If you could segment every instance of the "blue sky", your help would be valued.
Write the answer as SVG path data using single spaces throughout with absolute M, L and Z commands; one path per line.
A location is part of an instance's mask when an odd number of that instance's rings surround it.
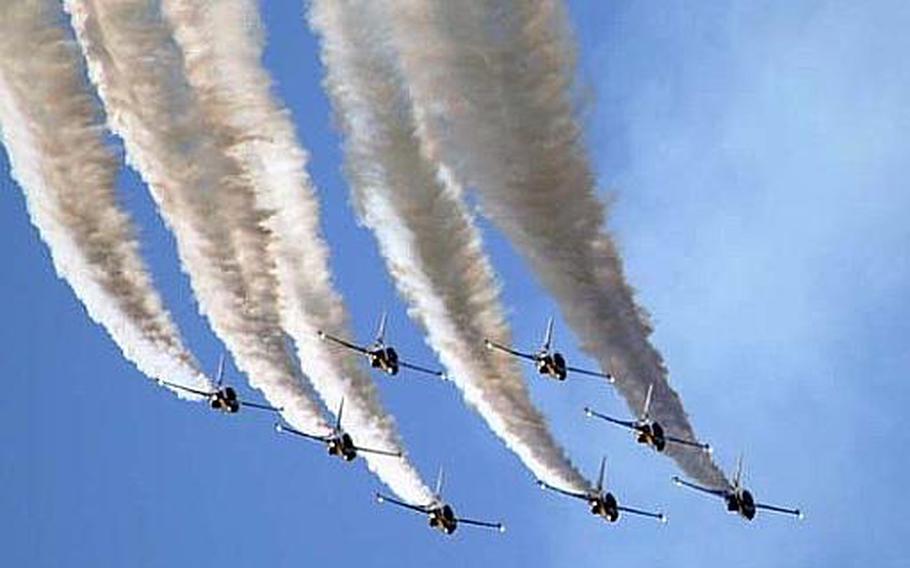
M 608 481 L 622 501 L 669 512 L 667 527 L 631 517 L 612 527 L 596 521 L 580 505 L 537 490 L 531 477 L 448 385 L 377 377 L 384 402 L 397 419 L 412 457 L 429 480 L 440 463 L 448 469 L 447 495 L 463 514 L 506 520 L 507 535 L 463 530 L 449 540 L 426 529 L 423 518 L 377 506 L 370 497 L 378 485 L 359 462 L 351 466 L 327 459 L 322 450 L 273 433 L 268 416 L 220 417 L 163 393 L 139 375 L 53 273 L 46 249 L 26 218 L 22 194 L 10 179 L 6 154 L 0 153 L 1 298 L 0 371 L 5 390 L 0 400 L 0 545 L 10 566 L 306 565 L 318 562 L 373 566 L 517 564 L 540 566 L 711 566 L 902 565 L 900 538 L 908 532 L 900 497 L 909 438 L 901 417 L 910 397 L 909 223 L 910 192 L 902 170 L 910 147 L 910 67 L 906 62 L 910 7 L 904 2 L 578 2 L 569 2 L 578 38 L 585 125 L 602 192 L 615 202 L 609 224 L 624 253 L 630 279 L 657 326 L 654 338 L 700 434 L 712 442 L 724 467 L 745 450 L 748 483 L 761 500 L 801 506 L 809 515 L 804 523 L 765 515 L 749 525 L 723 513 L 721 504 L 672 486 L 673 464 L 632 444 L 625 434 L 582 419 L 585 403 L 620 413 L 625 407 L 611 391 L 581 382 L 555 386 L 528 377 L 533 395 L 578 466 L 592 475 L 601 454 L 609 454 Z M 395 295 L 370 235 L 352 216 L 314 42 L 296 2 L 268 2 L 264 12 L 270 38 L 266 62 L 312 156 L 310 170 L 320 189 L 335 273 L 362 338 L 370 333 L 380 307 L 392 312 L 390 336 L 402 350 L 428 362 L 432 356 Z M 167 301 L 199 359 L 214 366 L 221 347 L 198 314 L 172 244 L 135 173 L 122 171 L 122 196 L 141 228 L 144 249 Z M 533 343 L 554 306 L 501 235 L 484 224 L 518 342 Z M 563 327 L 559 347 L 577 357 L 570 333 Z

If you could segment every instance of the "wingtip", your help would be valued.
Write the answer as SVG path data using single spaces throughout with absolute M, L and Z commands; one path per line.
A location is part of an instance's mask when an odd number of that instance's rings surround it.
M 606 378 L 607 380 L 610 384 L 614 384 L 615 382 L 615 378 L 611 373 L 607 373 Z
M 547 483 L 541 480 L 537 480 L 536 483 L 537 484 L 539 488 L 546 490 L 548 487 Z
M 277 422 L 275 423 L 274 424 L 274 428 L 276 432 L 281 433 L 285 430 L 284 429 L 283 425 Z
M 659 522 L 662 524 L 667 524 L 668 522 L 668 518 L 666 514 L 661 513 L 658 518 Z
M 375 495 L 375 499 L 377 503 L 381 504 L 384 503 L 385 499 L 384 498 L 380 493 L 376 493 Z
M 804 512 L 803 512 L 799 510 L 796 511 L 798 520 L 803 521 L 801 520 L 805 520 L 805 516 Z
M 493 346 L 492 343 L 489 339 L 485 338 L 484 341 L 484 346 L 488 349 L 492 349 Z
M 505 533 L 506 531 L 506 527 L 504 524 L 500 523 L 499 523 L 497 528 L 500 533 Z
M 677 476 L 673 476 L 672 479 L 673 483 L 678 486 L 682 486 L 682 480 Z
M 321 329 L 317 331 L 317 335 L 320 339 L 324 340 L 326 337 L 326 333 L 322 330 Z
M 593 413 L 592 409 L 588 407 L 584 407 L 584 409 L 583 410 L 585 415 L 590 418 L 591 417 L 593 417 Z
M 703 449 L 705 453 L 709 455 L 713 455 L 713 447 L 709 444 L 704 444 Z

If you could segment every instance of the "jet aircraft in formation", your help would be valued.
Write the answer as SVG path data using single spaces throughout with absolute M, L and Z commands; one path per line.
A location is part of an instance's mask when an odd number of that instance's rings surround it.
M 220 358 L 215 383 L 215 391 L 205 391 L 192 388 L 183 385 L 162 380 L 157 381 L 160 384 L 205 397 L 209 401 L 210 409 L 230 414 L 238 413 L 241 407 L 246 407 L 280 413 L 281 409 L 266 405 L 240 400 L 234 388 L 223 385 L 225 357 L 223 353 Z
M 667 434 L 661 424 L 650 416 L 654 384 L 648 388 L 641 413 L 636 420 L 623 420 L 599 413 L 587 406 L 585 414 L 628 429 L 634 433 L 636 441 L 662 453 L 669 443 L 694 448 L 710 453 L 711 445 Z M 386 502 L 427 516 L 430 527 L 446 534 L 453 534 L 460 524 L 504 531 L 503 524 L 457 517 L 452 507 L 442 499 L 443 472 L 440 468 L 433 499 L 425 504 L 412 504 L 377 492 L 376 497 L 380 503 Z M 486 348 L 502 351 L 512 356 L 532 361 L 538 373 L 559 381 L 564 381 L 569 372 L 613 381 L 613 375 L 568 366 L 563 355 L 552 348 L 554 322 L 550 317 L 542 346 L 534 353 L 525 353 L 486 339 Z M 370 345 L 361 346 L 320 331 L 320 338 L 364 355 L 372 367 L 391 375 L 397 375 L 401 367 L 445 379 L 445 373 L 401 360 L 393 347 L 386 345 L 384 339 L 387 317 L 382 314 L 375 339 Z M 538 481 L 540 487 L 587 503 L 592 514 L 612 524 L 624 513 L 653 518 L 665 523 L 668 519 L 664 514 L 619 505 L 615 496 L 604 488 L 605 457 L 601 464 L 596 486 L 586 492 L 575 492 Z M 754 502 L 753 494 L 742 486 L 742 458 L 740 458 L 732 483 L 728 487 L 712 488 L 674 477 L 674 483 L 724 499 L 727 509 L 751 521 L 759 509 L 802 517 L 800 510 Z M 354 461 L 360 452 L 398 458 L 402 457 L 401 452 L 357 446 L 342 426 L 344 403 L 341 399 L 334 427 L 326 434 L 321 435 L 304 432 L 278 422 L 274 425 L 277 431 L 325 444 L 329 454 L 348 462 Z M 161 384 L 205 397 L 212 409 L 229 414 L 238 413 L 241 406 L 281 413 L 279 408 L 241 400 L 233 388 L 224 384 L 225 356 L 221 355 L 214 383 L 216 389 L 209 391 L 195 389 L 180 384 L 159 380 Z
M 415 505 L 378 493 L 376 495 L 377 502 L 382 503 L 387 502 L 402 508 L 426 515 L 430 527 L 448 535 L 453 534 L 460 524 L 498 530 L 500 532 L 505 532 L 505 526 L 501 523 L 475 520 L 456 516 L 453 507 L 442 500 L 443 470 L 440 468 L 437 478 L 433 499 L 425 505 Z
M 722 498 L 725 502 L 727 511 L 731 513 L 735 513 L 750 521 L 756 516 L 758 510 L 765 510 L 795 516 L 800 519 L 805 517 L 799 509 L 794 509 L 765 504 L 756 502 L 751 492 L 742 485 L 742 456 L 740 456 L 731 486 L 716 488 L 705 487 L 682 479 L 677 476 L 673 476 L 673 481 L 679 486 L 685 486 L 707 494 Z
M 326 444 L 329 455 L 338 457 L 345 461 L 350 462 L 356 459 L 358 452 L 401 458 L 401 452 L 366 448 L 355 445 L 351 436 L 343 430 L 341 423 L 344 405 L 344 398 L 340 403 L 335 425 L 331 432 L 325 435 L 318 435 L 306 433 L 280 423 L 275 424 L 276 431 L 289 433 L 302 438 Z
M 567 365 L 565 357 L 559 352 L 552 349 L 554 320 L 550 318 L 547 325 L 544 340 L 541 346 L 537 351 L 532 353 L 519 351 L 489 339 L 485 339 L 486 348 L 502 351 L 514 357 L 530 361 L 534 364 L 539 374 L 555 380 L 562 381 L 566 380 L 569 372 L 596 378 L 602 378 L 612 383 L 614 379 L 611 374 L 588 370 Z
M 444 380 L 447 378 L 444 372 L 407 362 L 399 358 L 397 351 L 392 347 L 385 344 L 385 333 L 387 318 L 387 314 L 382 313 L 374 341 L 368 345 L 359 345 L 320 330 L 318 334 L 321 339 L 328 341 L 365 356 L 370 366 L 392 376 L 398 375 L 400 368 L 406 368 L 421 373 L 438 377 Z
M 664 514 L 646 511 L 630 507 L 620 506 L 614 495 L 604 489 L 604 482 L 606 458 L 603 458 L 600 467 L 597 485 L 591 490 L 583 493 L 570 491 L 550 485 L 539 479 L 538 484 L 541 488 L 553 491 L 589 503 L 590 513 L 608 522 L 613 523 L 619 520 L 621 512 L 653 518 L 666 524 L 667 518 Z
M 668 442 L 697 448 L 711 454 L 711 448 L 709 444 L 667 435 L 663 427 L 655 420 L 651 418 L 649 413 L 653 389 L 653 384 L 648 388 L 641 415 L 634 421 L 621 420 L 597 412 L 588 407 L 584 409 L 586 416 L 594 417 L 632 430 L 638 443 L 646 445 L 659 452 L 663 452 Z

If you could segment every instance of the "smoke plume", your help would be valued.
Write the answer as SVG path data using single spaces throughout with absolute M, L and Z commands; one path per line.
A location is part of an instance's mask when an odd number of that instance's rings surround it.
M 294 361 L 288 352 L 283 332 L 271 316 L 267 291 L 260 280 L 251 279 L 250 268 L 261 271 L 258 218 L 242 171 L 223 150 L 222 141 L 210 128 L 205 112 L 186 79 L 183 57 L 156 2 L 141 0 L 114 2 L 75 0 L 66 2 L 77 37 L 88 62 L 89 73 L 106 107 L 110 128 L 123 139 L 128 159 L 146 182 L 164 220 L 175 235 L 179 255 L 202 313 L 233 355 L 238 366 L 273 405 L 283 408 L 284 418 L 300 429 L 326 428 L 318 404 L 308 395 Z
M 430 156 L 451 168 L 459 181 L 479 191 L 485 213 L 508 235 L 561 306 L 563 316 L 581 340 L 581 347 L 617 377 L 616 386 L 634 413 L 640 412 L 648 386 L 655 385 L 651 412 L 673 435 L 695 439 L 679 397 L 668 383 L 665 363 L 648 339 L 652 330 L 624 277 L 621 258 L 612 239 L 605 229 L 606 208 L 596 195 L 596 187 L 572 101 L 574 62 L 568 26 L 561 3 L 555 0 L 471 1 L 450 3 L 415 0 L 407 3 L 383 2 L 393 26 L 393 42 L 419 120 L 418 127 Z M 707 455 L 696 449 L 670 447 L 667 451 L 689 475 L 708 484 L 725 485 L 724 476 Z
M 484 336 L 508 343 L 510 334 L 499 304 L 497 285 L 477 231 L 462 202 L 458 185 L 423 154 L 415 133 L 410 103 L 396 76 L 393 57 L 373 23 L 380 20 L 368 1 L 314 1 L 311 22 L 322 36 L 323 60 L 327 69 L 326 86 L 335 103 L 346 136 L 347 172 L 363 222 L 374 231 L 389 269 L 402 295 L 408 300 L 411 314 L 426 328 L 428 339 L 468 402 L 477 409 L 490 426 L 540 480 L 581 492 L 589 487 L 552 438 L 545 421 L 532 404 L 515 361 L 491 353 L 483 344 Z
M 67 37 L 58 2 L 38 0 L 11 3 L 0 8 L 0 130 L 12 164 L 12 173 L 23 189 L 31 219 L 49 248 L 57 273 L 67 281 L 92 318 L 106 329 L 126 357 L 150 378 L 179 382 L 201 390 L 211 386 L 187 349 L 154 287 L 149 271 L 142 259 L 133 224 L 118 202 L 115 190 L 118 160 L 104 141 L 104 122 L 84 76 L 78 49 Z
M 215 3 L 202 3 L 186 0 L 164 0 L 165 11 L 184 54 L 189 81 L 206 115 L 207 126 L 236 165 L 248 190 L 244 203 L 237 203 L 234 221 L 253 210 L 260 210 L 261 218 L 248 220 L 249 238 L 240 264 L 248 281 L 258 282 L 263 305 L 269 307 L 272 323 L 283 326 L 296 343 L 301 366 L 330 410 L 337 411 L 341 398 L 345 401 L 343 426 L 359 445 L 404 452 L 392 419 L 383 409 L 372 382 L 349 353 L 335 351 L 317 337 L 320 329 L 344 336 L 347 332 L 345 308 L 332 286 L 327 250 L 319 228 L 319 210 L 312 184 L 304 169 L 308 157 L 297 142 L 288 113 L 270 93 L 271 80 L 261 63 L 264 39 L 256 2 L 249 0 L 226 0 Z M 429 492 L 408 460 L 363 454 L 371 469 L 400 496 L 413 502 L 426 503 L 430 498 Z

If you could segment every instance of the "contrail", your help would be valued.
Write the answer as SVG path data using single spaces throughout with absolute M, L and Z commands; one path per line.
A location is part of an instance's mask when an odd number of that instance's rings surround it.
M 69 0 L 65 3 L 88 64 L 89 73 L 107 110 L 109 127 L 124 140 L 127 156 L 145 180 L 162 215 L 175 236 L 182 267 L 187 272 L 201 312 L 207 317 L 212 327 L 233 354 L 239 368 L 246 373 L 252 386 L 261 389 L 271 404 L 283 408 L 283 416 L 297 428 L 309 430 L 327 428 L 317 401 L 309 396 L 293 358 L 289 355 L 281 328 L 272 319 L 262 281 L 253 278 L 242 264 L 254 262 L 260 253 L 258 217 L 250 205 L 252 198 L 242 173 L 223 151 L 216 133 L 212 132 L 185 76 L 182 56 L 155 0 L 129 0 L 110 2 L 88 0 Z M 265 270 L 261 264 L 254 263 L 254 269 Z
M 485 336 L 508 342 L 510 334 L 498 300 L 498 287 L 472 218 L 463 206 L 458 185 L 423 156 L 414 128 L 410 104 L 396 76 L 393 55 L 383 48 L 385 39 L 372 24 L 382 20 L 368 1 L 318 0 L 312 4 L 311 23 L 322 36 L 322 56 L 327 72 L 326 86 L 335 103 L 347 141 L 347 172 L 363 222 L 374 231 L 389 269 L 402 295 L 410 302 L 410 311 L 426 328 L 429 341 L 470 404 L 476 408 L 498 436 L 514 451 L 538 479 L 577 491 L 586 491 L 590 486 L 572 466 L 550 434 L 544 420 L 531 401 L 516 363 L 493 354 L 482 344 Z
M 327 249 L 319 229 L 319 209 L 314 188 L 304 169 L 307 157 L 297 141 L 287 110 L 270 94 L 271 79 L 260 63 L 265 39 L 255 0 L 225 0 L 209 4 L 187 0 L 164 0 L 165 11 L 185 56 L 189 80 L 206 111 L 208 126 L 224 144 L 250 186 L 257 203 L 247 204 L 265 211 L 257 256 L 273 260 L 267 274 L 259 277 L 269 279 L 269 301 L 281 323 L 295 341 L 302 367 L 329 408 L 335 412 L 342 397 L 345 401 L 344 426 L 357 443 L 376 448 L 404 451 L 391 418 L 384 412 L 371 379 L 348 354 L 331 350 L 317 335 L 319 329 L 346 335 L 345 306 L 332 286 Z M 416 503 L 427 503 L 432 497 L 415 470 L 406 460 L 363 454 L 372 470 L 401 497 Z M 256 260 L 251 258 L 243 261 L 244 266 Z
M 650 342 L 651 327 L 625 279 L 621 259 L 612 238 L 604 230 L 606 210 L 596 196 L 594 179 L 571 98 L 574 64 L 568 24 L 561 4 L 556 0 L 470 1 L 454 3 L 417 1 L 383 3 L 394 28 L 393 43 L 399 54 L 401 69 L 419 119 L 419 130 L 431 155 L 451 167 L 458 180 L 480 191 L 484 211 L 512 240 L 559 303 L 565 319 L 583 341 L 581 347 L 617 377 L 616 386 L 634 412 L 639 413 L 649 384 L 654 384 L 652 415 L 675 435 L 695 439 L 678 395 L 669 385 L 664 361 Z M 687 474 L 708 484 L 723 485 L 726 479 L 707 455 L 698 450 L 674 447 L 667 450 Z
M 61 21 L 63 14 L 57 1 L 32 0 L 11 3 L 0 8 L 0 131 L 12 165 L 12 173 L 22 187 L 31 219 L 49 248 L 57 273 L 68 282 L 92 319 L 104 327 L 127 358 L 149 377 L 184 383 L 198 390 L 212 387 L 183 343 L 152 282 L 151 275 L 141 256 L 132 221 L 116 200 L 115 183 L 118 167 L 117 158 L 103 140 L 103 120 L 84 77 L 78 48 L 69 40 Z

